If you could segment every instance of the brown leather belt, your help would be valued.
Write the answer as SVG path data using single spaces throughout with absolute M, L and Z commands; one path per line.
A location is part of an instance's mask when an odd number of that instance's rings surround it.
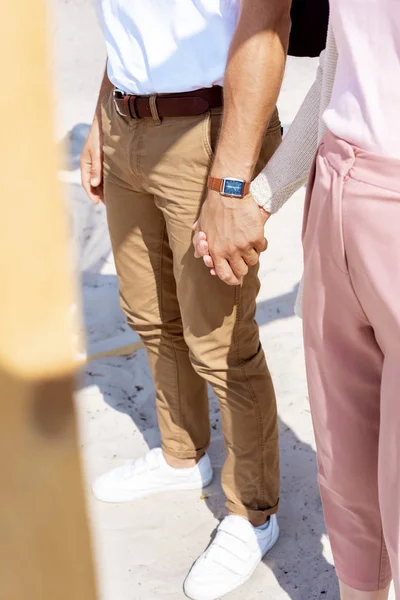
M 139 96 L 127 94 L 117 89 L 113 90 L 113 99 L 117 112 L 122 116 L 134 119 L 139 119 L 149 117 L 156 121 L 160 121 L 164 117 L 180 117 L 195 116 L 203 114 L 213 108 L 217 108 L 223 106 L 223 90 L 221 86 L 214 86 L 210 88 L 204 88 L 190 92 L 165 94 L 159 94 L 148 96 Z

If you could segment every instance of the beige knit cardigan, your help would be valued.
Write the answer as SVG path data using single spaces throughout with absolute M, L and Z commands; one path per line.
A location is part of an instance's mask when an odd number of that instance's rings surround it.
M 326 130 L 322 117 L 330 102 L 335 75 L 338 55 L 335 41 L 331 26 L 329 26 L 326 50 L 321 55 L 316 79 L 279 148 L 264 169 L 251 184 L 251 192 L 258 204 L 270 213 L 276 213 L 297 190 L 306 183 L 319 143 L 323 137 Z M 302 288 L 301 284 L 296 305 L 297 314 L 301 314 Z

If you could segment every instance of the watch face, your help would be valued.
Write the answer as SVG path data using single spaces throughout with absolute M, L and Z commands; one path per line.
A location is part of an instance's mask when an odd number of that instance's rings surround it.
M 225 195 L 237 197 L 243 197 L 243 194 L 245 182 L 243 180 L 229 179 L 228 178 L 223 180 L 224 181 L 223 185 L 222 194 Z

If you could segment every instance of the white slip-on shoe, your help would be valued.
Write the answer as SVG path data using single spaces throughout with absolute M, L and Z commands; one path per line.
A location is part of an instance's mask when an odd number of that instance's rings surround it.
M 240 586 L 250 578 L 263 557 L 277 542 L 279 535 L 279 529 L 276 515 L 271 516 L 268 527 L 262 529 L 253 527 L 247 520 L 240 516 L 232 515 L 225 518 L 218 528 L 215 539 L 195 563 L 188 575 L 184 584 L 184 592 L 191 600 L 216 600 Z
M 94 496 L 100 501 L 115 503 L 126 502 L 160 492 L 179 490 L 192 490 L 201 489 L 211 483 L 213 476 L 213 471 L 210 460 L 207 454 L 202 457 L 196 466 L 182 469 L 177 469 L 168 465 L 163 455 L 161 448 L 155 448 L 142 457 L 129 461 L 99 477 L 93 484 L 92 489 Z

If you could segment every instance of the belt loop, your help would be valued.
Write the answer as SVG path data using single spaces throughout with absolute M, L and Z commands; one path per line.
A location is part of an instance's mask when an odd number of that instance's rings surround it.
M 137 96 L 133 95 L 128 97 L 128 101 L 127 103 L 130 116 L 133 119 L 138 119 L 140 118 L 137 112 L 136 105 L 136 97 Z
M 149 97 L 149 105 L 151 113 L 153 120 L 157 125 L 161 125 L 162 122 L 158 113 L 157 104 L 157 96 L 158 95 L 154 94 Z

